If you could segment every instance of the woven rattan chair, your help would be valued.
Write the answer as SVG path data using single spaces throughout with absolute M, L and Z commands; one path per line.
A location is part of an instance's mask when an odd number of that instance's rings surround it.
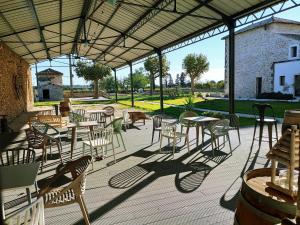
M 173 156 L 174 158 L 176 144 L 176 140 L 179 138 L 180 140 L 182 137 L 186 138 L 187 144 L 188 152 L 190 152 L 190 150 L 188 134 L 184 134 L 180 132 L 176 132 L 176 124 L 172 123 L 165 122 L 161 122 L 161 132 L 160 143 L 160 147 L 159 152 L 161 152 L 162 141 L 163 137 L 165 137 L 169 139 L 167 140 L 172 139 L 173 141 Z
M 51 178 L 42 186 L 38 196 L 44 199 L 45 208 L 49 208 L 58 207 L 75 203 L 79 203 L 86 225 L 90 225 L 87 210 L 83 197 L 85 191 L 86 183 L 86 178 L 89 165 L 92 160 L 92 156 L 84 156 L 76 160 L 67 162 L 64 166 L 59 166 L 55 175 Z M 71 173 L 72 178 L 70 182 L 64 185 L 57 187 L 57 183 L 59 179 L 67 173 Z

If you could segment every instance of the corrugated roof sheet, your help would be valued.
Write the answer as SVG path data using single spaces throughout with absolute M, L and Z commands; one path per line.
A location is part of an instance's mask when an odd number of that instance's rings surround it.
M 230 0 L 186 0 L 176 1 L 176 10 L 174 6 L 174 0 L 121 0 L 115 6 L 103 0 L 93 0 L 89 1 L 79 0 L 13 0 L 0 2 L 0 40 L 6 43 L 11 49 L 24 58 L 27 62 L 32 63 L 55 57 L 62 54 L 75 54 L 95 60 L 113 67 L 118 67 L 153 53 L 158 49 L 162 50 L 194 36 L 204 30 L 223 25 L 222 17 L 240 17 L 267 6 L 275 4 L 284 0 Z M 34 10 L 38 18 L 40 27 L 33 14 Z M 77 29 L 80 37 L 75 38 Z M 89 7 L 82 7 L 89 2 Z M 46 43 L 42 43 L 44 38 Z

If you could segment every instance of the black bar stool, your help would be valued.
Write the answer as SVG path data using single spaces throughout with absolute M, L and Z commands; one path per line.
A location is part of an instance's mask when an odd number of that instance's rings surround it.
M 277 122 L 275 118 L 274 112 L 272 106 L 269 104 L 260 104 L 256 103 L 252 105 L 253 114 L 255 115 L 255 125 L 252 143 L 252 147 L 255 139 L 256 129 L 258 124 L 259 126 L 259 147 L 260 149 L 262 139 L 263 129 L 263 128 L 265 124 L 268 126 L 268 130 L 269 144 L 270 150 L 272 147 L 272 128 L 274 124 L 275 126 L 276 135 L 276 139 L 278 142 L 278 137 Z M 271 117 L 267 118 L 265 118 L 265 114 L 269 111 L 271 113 Z

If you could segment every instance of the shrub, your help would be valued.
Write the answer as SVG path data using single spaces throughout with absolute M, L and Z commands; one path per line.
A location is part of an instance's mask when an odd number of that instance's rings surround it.
M 194 97 L 191 95 L 190 95 L 185 99 L 185 103 L 184 106 L 186 111 L 192 111 L 194 107 Z
M 262 93 L 256 98 L 261 99 L 274 99 L 289 100 L 294 99 L 294 98 L 292 94 L 286 94 L 279 92 L 265 92 L 263 93 Z
M 221 119 L 224 119 L 225 118 L 224 115 L 218 112 L 214 112 L 206 111 L 207 112 L 203 112 L 202 115 L 202 116 L 213 117 Z

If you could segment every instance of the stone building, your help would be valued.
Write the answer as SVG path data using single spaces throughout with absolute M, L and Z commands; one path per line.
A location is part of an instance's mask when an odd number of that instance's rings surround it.
M 63 73 L 57 71 L 50 68 L 47 69 L 42 71 L 41 71 L 36 74 L 37 78 L 38 85 L 37 90 L 38 88 L 38 96 L 39 100 L 59 100 L 63 99 L 63 88 L 62 79 Z
M 270 18 L 244 28 L 236 32 L 235 41 L 235 98 L 256 98 L 261 93 L 278 91 L 279 89 L 275 87 L 278 81 L 274 79 L 274 77 L 276 66 L 273 65 L 277 62 L 289 61 L 298 59 L 300 50 L 300 22 L 293 21 L 274 17 Z M 225 94 L 228 94 L 228 68 L 228 37 L 224 37 L 225 41 Z
M 31 75 L 31 71 L 30 66 L 27 62 L 14 52 L 6 45 L 2 42 L 0 42 L 0 106 L 0 115 L 7 115 L 9 119 L 14 117 L 18 115 L 23 112 L 31 110 L 33 106 L 33 96 Z

